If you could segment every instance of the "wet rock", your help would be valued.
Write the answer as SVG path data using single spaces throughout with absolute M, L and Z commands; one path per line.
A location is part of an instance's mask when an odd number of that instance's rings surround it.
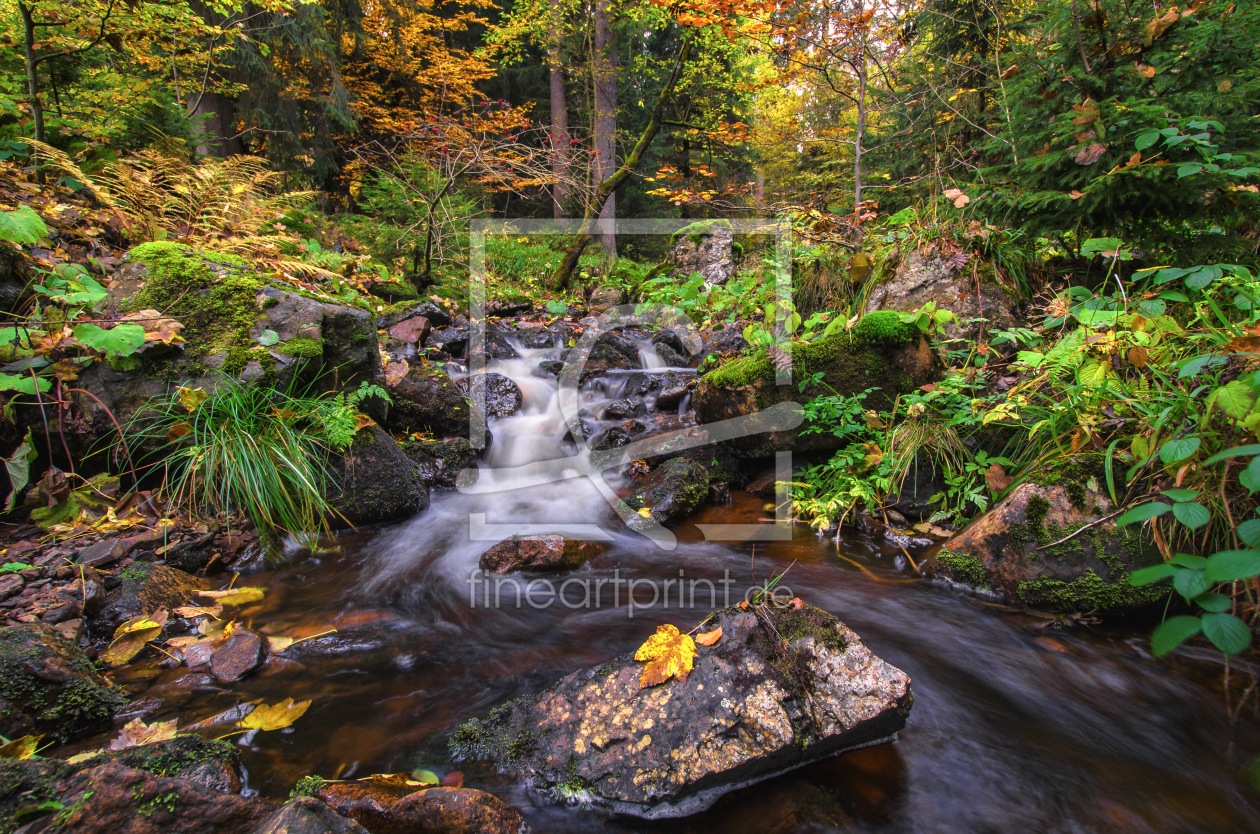
M 693 273 L 699 273 L 707 284 L 724 284 L 733 274 L 734 266 L 733 251 L 734 233 L 728 221 L 718 220 L 706 220 L 693 223 L 676 233 L 671 239 L 669 261 L 676 265 L 675 275 L 685 278 Z
M 897 512 L 917 521 L 927 520 L 940 508 L 939 496 L 947 489 L 943 473 L 926 455 L 922 455 L 911 465 L 907 474 L 897 490 L 889 496 L 888 502 Z
M 684 356 L 689 353 L 682 340 L 676 331 L 670 328 L 662 328 L 652 336 L 652 343 L 658 346 L 664 345 L 669 347 L 679 354 Z
M 604 419 L 622 420 L 638 416 L 645 412 L 645 405 L 642 396 L 631 396 L 613 402 L 606 406 L 603 413 Z
M 588 356 L 585 364 L 580 372 L 579 381 L 584 382 L 592 377 L 608 373 L 612 371 L 642 369 L 642 364 L 637 354 L 637 345 L 633 357 L 629 357 L 606 342 L 600 341 L 595 344 Z
M 89 759 L 84 765 L 95 766 L 111 761 L 155 775 L 182 779 L 218 793 L 240 793 L 243 782 L 243 772 L 236 753 L 236 747 L 229 741 L 203 738 L 196 735 L 183 734 L 169 740 L 116 752 L 106 751 L 98 758 Z
M 485 408 L 487 415 L 502 417 L 510 416 L 518 411 L 523 403 L 523 396 L 519 387 L 509 378 L 500 373 L 484 373 L 485 383 Z M 467 377 L 456 380 L 456 384 L 472 403 L 472 377 Z
M 662 381 L 660 391 L 657 395 L 654 404 L 657 411 L 676 411 L 685 397 L 694 389 L 697 380 L 693 377 L 681 374 L 667 374 Z
M 390 429 L 404 433 L 427 432 L 436 437 L 469 437 L 470 417 L 473 409 L 465 393 L 439 368 L 421 363 L 410 364 L 407 375 L 389 386 L 392 400 L 385 423 Z
M 605 451 L 627 445 L 632 441 L 632 437 L 624 428 L 617 426 L 612 426 L 600 432 L 590 440 L 590 448 L 594 451 Z
M 461 727 L 451 739 L 452 753 L 458 758 L 492 758 L 552 797 L 585 800 L 614 811 L 648 818 L 681 817 L 707 809 L 720 795 L 840 752 L 889 740 L 904 727 L 913 700 L 907 675 L 875 656 L 856 634 L 826 612 L 808 606 L 802 609 L 767 609 L 763 613 L 773 630 L 756 615 L 731 608 L 720 615 L 723 636 L 714 647 L 699 647 L 690 676 L 641 690 L 642 665 L 629 653 L 594 669 L 575 672 L 539 695 L 521 698 Z
M 524 347 L 530 349 L 545 349 L 555 347 L 557 343 L 556 335 L 546 328 L 540 327 L 528 327 L 520 326 L 514 333 Z
M 504 298 L 494 298 L 487 301 L 485 310 L 487 315 L 493 317 L 505 318 L 529 311 L 534 307 L 535 302 L 530 298 L 519 298 L 514 299 Z
M 1039 478 L 1044 483 L 1024 482 L 990 510 L 945 543 L 933 560 L 937 574 L 971 586 L 992 589 L 1012 601 L 1057 611 L 1123 612 L 1164 600 L 1170 589 L 1167 581 L 1135 588 L 1128 583 L 1130 572 L 1162 561 L 1153 542 L 1134 527 L 1116 528 L 1114 521 L 1102 522 L 1060 545 L 1056 542 L 1109 515 L 1114 509 L 1104 491 L 1100 490 L 1102 464 L 1098 461 L 1096 475 L 1087 474 L 1090 466 L 1077 464 Z
M 505 334 L 498 330 L 487 328 L 483 345 L 485 355 L 487 359 L 511 359 L 520 356 L 509 343 Z M 470 339 L 469 346 L 470 353 L 476 347 Z
M 737 322 L 709 333 L 703 338 L 700 351 L 693 355 L 693 364 L 702 363 L 709 355 L 728 356 L 740 353 L 749 347 L 748 343 L 743 337 L 742 333 L 745 322 Z
M 389 336 L 404 343 L 419 346 L 423 346 L 432 328 L 430 320 L 422 315 L 404 320 L 388 329 Z
M 620 332 L 613 331 L 600 334 L 596 341 L 596 346 L 603 345 L 611 348 L 632 363 L 631 367 L 640 367 L 640 349 L 638 343 L 633 339 Z
M 268 286 L 259 291 L 256 303 L 262 314 L 251 333 L 256 340 L 266 329 L 278 334 L 279 341 L 271 350 L 281 378 L 277 384 L 282 388 L 288 383 L 286 371 L 296 371 L 298 363 L 285 360 L 303 359 L 313 363 L 315 367 L 337 368 L 338 380 L 357 386 L 362 381 L 375 381 L 380 363 L 377 353 L 378 339 L 374 317 L 362 309 L 317 301 L 299 294 Z
M 556 359 L 542 360 L 538 366 L 539 370 L 544 374 L 558 378 L 563 371 L 565 364 L 564 360 Z
M 468 471 L 472 476 L 469 483 L 475 482 L 477 471 L 475 467 L 478 453 L 466 438 L 452 438 L 444 440 L 408 440 L 400 444 L 405 455 L 416 465 L 418 477 L 430 487 L 454 489 L 458 486 L 461 473 Z
M 606 545 L 569 538 L 560 535 L 516 536 L 503 540 L 482 554 L 479 560 L 480 569 L 500 574 L 519 571 L 549 571 L 574 570 L 608 549 Z
M 89 567 L 101 567 L 109 565 L 131 555 L 138 550 L 149 549 L 163 541 L 163 533 L 152 531 L 119 538 L 107 538 L 80 550 L 76 559 L 77 563 Z
M 935 302 L 938 307 L 955 313 L 961 322 L 981 317 L 988 320 L 965 327 L 962 338 L 973 338 L 982 326 L 992 332 L 1017 326 L 1023 323 L 1020 305 L 1013 293 L 1000 286 L 994 278 L 993 265 L 981 259 L 974 271 L 971 261 L 958 266 L 956 260 L 912 249 L 898 257 L 894 253 L 884 268 L 896 271 L 887 281 L 875 284 L 865 308 L 867 313 L 879 310 L 916 311 L 929 302 Z M 944 331 L 949 338 L 958 338 L 960 334 L 956 326 L 950 323 Z
M 78 644 L 84 632 L 84 621 L 81 619 L 74 619 L 59 623 L 54 626 L 60 635 L 67 641 L 72 644 Z
M 332 809 L 361 823 L 374 834 L 518 834 L 529 830 L 519 812 L 493 795 L 474 789 L 435 787 L 420 790 L 361 782 L 326 783 L 318 793 L 318 797 Z
M 92 619 L 90 625 L 92 633 L 101 637 L 112 637 L 114 630 L 125 620 L 144 614 L 150 614 L 160 608 L 168 609 L 189 603 L 194 599 L 200 586 L 196 578 L 178 569 L 138 562 L 121 572 L 122 583 L 117 591 L 111 594 L 107 603 L 98 616 Z
M 633 374 L 627 378 L 620 393 L 622 397 L 643 396 L 660 387 L 661 379 L 659 375 L 653 374 Z
M 678 458 L 665 462 L 638 484 L 634 492 L 621 502 L 636 515 L 640 509 L 647 508 L 650 512 L 652 520 L 663 525 L 681 521 L 704 501 L 708 495 L 709 474 L 704 466 L 685 458 Z
M 688 367 L 689 361 L 681 354 L 668 345 L 664 344 L 660 344 L 656 346 L 657 356 L 666 367 L 679 367 L 683 368 Z
M 624 299 L 624 293 L 622 289 L 615 287 L 599 287 L 592 292 L 588 304 L 591 314 L 600 314 L 613 307 L 620 305 Z
M 467 354 L 469 347 L 469 337 L 470 329 L 466 324 L 462 326 L 448 326 L 432 331 L 427 340 L 427 346 L 434 348 L 454 358 L 463 358 Z
M 40 619 L 45 623 L 55 625 L 83 616 L 78 601 L 63 601 L 45 610 Z
M 214 791 L 192 781 L 156 775 L 109 760 L 104 764 L 82 770 L 56 786 L 55 795 L 62 808 L 57 817 L 57 830 L 79 834 L 217 834 L 248 831 L 273 813 L 275 805 L 267 801 Z
M 415 465 L 411 463 L 393 438 L 378 426 L 374 425 L 358 433 L 351 447 L 334 456 L 329 464 L 332 484 L 328 498 L 333 508 L 352 525 L 372 524 L 409 518 L 426 509 L 429 503 L 427 486 L 418 477 Z
M 347 819 L 318 800 L 310 797 L 299 797 L 288 802 L 278 811 L 251 830 L 248 834 L 368 834 L 368 830 L 352 819 Z
M 5 575 L 0 575 L 0 602 L 20 593 L 23 589 L 25 583 L 22 577 L 14 574 L 9 574 Z
M 63 637 L 52 625 L 28 624 L 0 629 L 0 734 L 10 739 L 29 734 L 43 734 L 62 742 L 109 729 L 111 716 L 124 702 L 122 695 L 103 681 L 82 651 Z
M 807 343 L 791 344 L 792 385 L 777 385 L 775 366 L 764 350 L 729 362 L 701 377 L 692 401 L 700 424 L 755 415 L 780 403 L 794 402 L 804 404 L 819 396 L 854 395 L 872 388 L 878 389 L 867 398 L 866 407 L 878 410 L 891 410 L 892 398 L 911 391 L 937 377 L 937 361 L 926 339 L 912 326 L 899 323 L 895 314 L 877 313 L 875 324 L 887 326 L 862 328 L 872 317 L 868 315 L 850 332 Z M 827 451 L 837 449 L 844 441 L 828 433 L 802 434 L 803 426 L 756 431 L 755 422 L 750 420 L 749 435 L 727 441 L 746 457 L 767 457 L 778 451 Z M 824 385 L 814 385 L 800 392 L 799 381 L 810 379 L 814 373 L 822 373 Z
M 85 569 L 83 576 L 57 590 L 56 595 L 75 605 L 77 609 L 89 617 L 97 615 L 103 608 L 106 603 L 106 593 L 102 578 L 95 570 Z
M 224 643 L 214 650 L 210 662 L 210 671 L 220 683 L 231 683 L 239 680 L 257 670 L 265 660 L 262 639 L 252 631 L 238 628 Z
M 399 323 L 417 317 L 423 317 L 429 321 L 432 327 L 443 327 L 451 324 L 451 319 L 448 313 L 433 302 L 427 301 L 413 305 L 409 305 L 402 309 L 385 316 L 380 317 L 377 324 L 379 329 L 389 330 Z

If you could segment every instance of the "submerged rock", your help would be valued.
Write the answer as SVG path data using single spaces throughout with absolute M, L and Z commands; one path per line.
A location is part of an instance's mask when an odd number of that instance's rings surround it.
M 126 701 L 121 693 L 107 685 L 97 674 L 92 664 L 78 647 L 70 643 L 51 625 L 36 623 L 0 629 L 0 735 L 13 739 L 29 734 L 43 734 L 52 739 L 63 742 L 108 729 L 112 715 Z
M 233 683 L 257 670 L 263 663 L 266 657 L 261 638 L 255 633 L 247 629 L 241 628 L 234 631 L 231 636 L 214 650 L 209 664 L 211 672 L 220 683 Z
M 433 787 L 421 789 L 361 781 L 324 783 L 317 796 L 332 809 L 364 825 L 374 834 L 507 834 L 519 834 L 528 830 L 520 813 L 491 794 L 479 790 L 448 787 Z
M 908 676 L 872 654 L 854 633 L 827 612 L 808 607 L 801 609 L 763 609 L 760 615 L 733 608 L 719 614 L 723 635 L 714 647 L 699 647 L 690 676 L 641 690 L 642 665 L 629 653 L 595 669 L 575 672 L 541 694 L 518 699 L 462 726 L 451 739 L 452 753 L 458 758 L 494 759 L 555 799 L 576 799 L 615 811 L 648 818 L 679 817 L 705 810 L 721 795 L 825 757 L 892 739 L 904 726 L 913 700 Z
M 1130 571 L 1161 562 L 1157 548 L 1135 527 L 1117 528 L 1112 520 L 1099 523 L 1060 545 L 1059 541 L 1113 513 L 1114 507 L 1100 488 L 1101 470 L 1091 475 L 1089 462 L 1065 464 L 1038 480 L 1021 484 L 993 508 L 946 542 L 934 559 L 936 573 L 967 585 L 999 592 L 1009 600 L 1058 611 L 1118 612 L 1137 608 L 1166 598 L 1169 589 L 1166 582 L 1136 587 L 1129 584 Z
M 370 524 L 409 518 L 426 509 L 429 503 L 427 486 L 419 479 L 415 466 L 403 453 L 395 440 L 378 426 L 374 425 L 358 433 L 352 446 L 329 462 L 333 482 L 328 501 L 338 513 L 353 525 Z
M 250 830 L 249 834 L 370 834 L 367 830 L 357 822 L 342 816 L 318 800 L 308 797 L 299 797 L 289 801 L 279 810 Z
M 575 569 L 608 549 L 605 545 L 552 534 L 537 536 L 514 536 L 498 543 L 482 554 L 479 560 L 479 568 L 499 574 L 518 571 L 554 571 Z

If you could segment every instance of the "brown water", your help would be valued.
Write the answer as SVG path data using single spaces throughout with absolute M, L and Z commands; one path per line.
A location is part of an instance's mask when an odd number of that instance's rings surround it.
M 823 762 L 725 797 L 712 810 L 687 820 L 654 825 L 536 801 L 513 780 L 482 765 L 463 766 L 468 785 L 488 789 L 522 810 L 538 832 L 708 831 L 775 832 L 830 830 L 886 832 L 1241 832 L 1258 830 L 1256 798 L 1224 755 L 1231 738 L 1219 688 L 1220 667 L 1192 657 L 1171 662 L 1152 660 L 1145 651 L 1145 623 L 1113 624 L 1091 631 L 1045 629 L 1043 619 L 1000 612 L 947 589 L 907 580 L 880 546 L 868 540 L 823 541 L 802 527 L 793 541 L 757 546 L 755 569 L 759 581 L 785 570 L 792 593 L 839 616 L 881 656 L 910 674 L 917 702 L 898 741 Z M 600 609 L 470 608 L 468 586 L 452 568 L 449 504 L 463 508 L 467 496 L 438 495 L 430 512 L 393 528 L 340 539 L 341 553 L 320 558 L 308 555 L 246 579 L 269 589 L 266 599 L 242 613 L 259 628 L 294 635 L 339 629 L 287 651 L 300 666 L 244 680 L 229 691 L 164 686 L 190 672 L 166 670 L 144 694 L 165 699 L 152 718 L 181 717 L 181 726 L 249 699 L 312 698 L 311 710 L 292 729 L 243 739 L 240 751 L 252 789 L 280 798 L 306 773 L 342 778 L 423 768 L 450 771 L 445 742 L 458 724 L 514 697 L 538 692 L 564 675 L 634 649 L 663 621 L 691 628 L 709 609 L 643 608 L 612 607 L 609 585 Z M 622 535 L 609 551 L 573 577 L 595 578 L 692 576 L 720 579 L 727 570 L 742 588 L 751 583 L 750 547 L 707 544 L 687 524 L 673 553 Z M 739 492 L 733 504 L 707 509 L 691 521 L 748 521 L 762 515 L 760 500 Z M 1255 728 L 1243 728 L 1233 737 L 1240 752 L 1260 752 Z M 486 542 L 469 545 L 469 567 Z

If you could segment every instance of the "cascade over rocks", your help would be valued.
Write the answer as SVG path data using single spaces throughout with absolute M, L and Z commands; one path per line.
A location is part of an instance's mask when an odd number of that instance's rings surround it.
M 1114 520 L 1100 521 L 1115 510 L 1100 484 L 1102 466 L 1087 461 L 1062 464 L 1046 475 L 1020 485 L 990 510 L 946 542 L 934 558 L 936 573 L 956 582 L 997 592 L 1010 601 L 1062 612 L 1084 611 L 1123 612 L 1167 598 L 1167 582 L 1135 587 L 1128 582 L 1131 571 L 1162 562 L 1154 543 L 1134 526 L 1117 529 Z M 1089 528 L 1060 545 L 1056 543 L 1092 524 Z
M 539 695 L 522 697 L 462 726 L 451 739 L 452 752 L 459 759 L 493 759 L 554 798 L 584 801 L 617 812 L 648 818 L 681 817 L 707 809 L 721 795 L 826 757 L 891 739 L 904 727 L 913 701 L 909 676 L 872 654 L 855 633 L 825 611 L 806 606 L 803 610 L 765 608 L 760 615 L 732 608 L 720 614 L 722 636 L 714 647 L 699 647 L 690 676 L 640 689 L 643 666 L 628 653 L 596 668 L 575 672 Z

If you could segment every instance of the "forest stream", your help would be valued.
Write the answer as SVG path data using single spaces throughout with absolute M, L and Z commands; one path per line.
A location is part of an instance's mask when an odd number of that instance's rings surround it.
M 1074 628 L 916 578 L 899 549 L 846 528 L 837 541 L 799 525 L 790 541 L 733 545 L 705 542 L 697 523 L 754 523 L 768 516 L 762 498 L 734 489 L 730 503 L 707 505 L 674 531 L 678 546 L 670 552 L 625 529 L 586 478 L 515 487 L 500 471 L 566 452 L 563 424 L 555 402 L 556 382 L 528 375 L 543 353 L 519 347 L 522 359 L 492 362 L 488 369 L 514 378 L 525 396 L 520 413 L 491 423 L 495 437 L 476 483 L 460 492 L 435 493 L 430 509 L 410 521 L 338 537 L 324 553 L 296 552 L 280 566 L 259 565 L 241 582 L 267 588 L 267 597 L 239 614 L 266 633 L 319 634 L 277 666 L 226 691 L 187 669 L 131 668 L 116 678 L 153 710 L 146 721 L 179 716 L 182 724 L 222 712 L 244 700 L 309 699 L 314 703 L 296 730 L 238 737 L 250 789 L 280 800 L 304 773 L 343 779 L 424 768 L 442 775 L 462 766 L 465 786 L 486 789 L 522 811 L 534 830 L 543 832 L 736 831 L 853 830 L 887 832 L 1254 831 L 1258 810 L 1221 752 L 1232 740 L 1220 686 L 1221 667 L 1210 652 L 1183 651 L 1173 665 L 1151 658 L 1146 642 L 1150 622 L 1130 618 Z M 651 822 L 543 802 L 489 765 L 451 763 L 446 741 L 461 723 L 515 697 L 537 693 L 559 678 L 636 648 L 663 622 L 686 631 L 723 603 L 721 580 L 729 574 L 733 604 L 745 588 L 782 573 L 786 592 L 836 615 L 880 656 L 911 676 L 915 702 L 898 740 L 841 755 L 728 795 L 706 812 L 679 820 Z M 509 575 L 498 609 L 470 596 L 469 577 L 490 541 L 470 541 L 470 517 L 480 513 L 488 524 L 543 522 L 555 526 L 601 521 L 612 547 L 582 569 L 552 578 L 583 581 L 567 589 L 574 608 L 552 600 L 516 606 Z M 682 574 L 718 583 L 713 606 L 703 584 L 693 609 L 643 594 L 633 609 L 613 599 L 613 578 L 662 579 Z M 592 414 L 619 394 L 624 375 L 596 378 L 583 387 L 583 404 Z M 582 606 L 581 597 L 602 578 L 600 605 Z

